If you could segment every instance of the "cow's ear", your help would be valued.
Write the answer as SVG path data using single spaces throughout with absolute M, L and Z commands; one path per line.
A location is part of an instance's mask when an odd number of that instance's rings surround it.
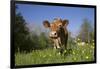
M 67 20 L 63 20 L 63 26 L 67 26 L 69 23 L 69 21 Z
M 45 28 L 49 28 L 50 26 L 50 25 L 49 21 L 45 20 L 44 22 L 43 20 L 43 24 Z

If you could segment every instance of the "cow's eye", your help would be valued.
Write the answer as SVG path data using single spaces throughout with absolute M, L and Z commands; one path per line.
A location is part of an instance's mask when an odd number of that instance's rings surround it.
M 63 27 L 61 26 L 63 25 L 59 25 L 59 28 Z
M 61 25 L 58 26 L 61 27 Z
M 60 24 L 59 26 L 61 26 Z

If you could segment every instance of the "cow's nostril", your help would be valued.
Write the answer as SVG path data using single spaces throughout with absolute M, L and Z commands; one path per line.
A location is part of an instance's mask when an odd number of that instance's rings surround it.
M 53 34 L 56 35 L 56 34 L 57 33 Z

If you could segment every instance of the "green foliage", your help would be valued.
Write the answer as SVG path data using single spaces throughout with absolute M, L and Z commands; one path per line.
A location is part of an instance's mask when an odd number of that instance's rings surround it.
M 34 32 L 36 31 L 32 32 L 31 32 L 30 36 L 31 40 L 33 43 L 32 47 L 33 46 L 32 48 L 35 50 L 48 48 L 51 46 L 52 47 L 51 43 L 50 43 L 48 38 L 44 32 L 41 32 L 40 35 L 38 35 Z
M 50 43 L 47 41 L 49 41 L 45 34 L 45 33 L 42 32 L 39 37 L 39 47 L 40 45 L 42 49 L 47 48 L 48 47 Z
M 15 20 L 16 18 L 14 25 L 14 43 L 16 53 L 19 49 L 19 51 L 24 50 L 23 48 L 28 38 L 27 39 L 28 34 L 29 34 L 27 26 L 26 28 L 26 23 L 24 19 L 23 20 L 23 15 L 22 17 L 20 13 L 18 13 L 17 15 L 16 13 Z

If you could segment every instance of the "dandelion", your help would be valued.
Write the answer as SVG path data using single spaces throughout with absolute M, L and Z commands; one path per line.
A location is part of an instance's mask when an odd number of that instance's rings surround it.
M 46 56 L 47 55 L 42 56 L 45 58 Z
M 85 42 L 81 42 L 77 44 L 80 46 L 84 46 L 85 44 Z
M 75 52 L 73 51 L 74 56 L 75 54 Z
M 92 46 L 90 47 L 94 49 L 94 46 Z
M 80 43 L 77 44 L 80 46 Z
M 92 52 L 91 49 L 90 52 Z
M 90 57 L 87 56 L 84 58 L 88 59 Z
M 74 42 L 77 43 L 76 39 Z
M 78 42 L 80 40 L 78 37 Z
M 81 45 L 84 46 L 85 44 L 85 42 L 82 42 Z
M 51 53 L 49 56 L 51 57 Z
M 76 61 L 76 58 L 73 59 Z
M 58 55 L 62 54 L 60 53 L 59 51 Z
M 68 51 L 64 50 L 64 54 L 65 53 Z
M 89 43 L 85 44 L 88 45 L 88 44 Z
M 81 52 L 84 53 L 84 50 Z
M 94 43 L 93 44 L 94 46 Z

